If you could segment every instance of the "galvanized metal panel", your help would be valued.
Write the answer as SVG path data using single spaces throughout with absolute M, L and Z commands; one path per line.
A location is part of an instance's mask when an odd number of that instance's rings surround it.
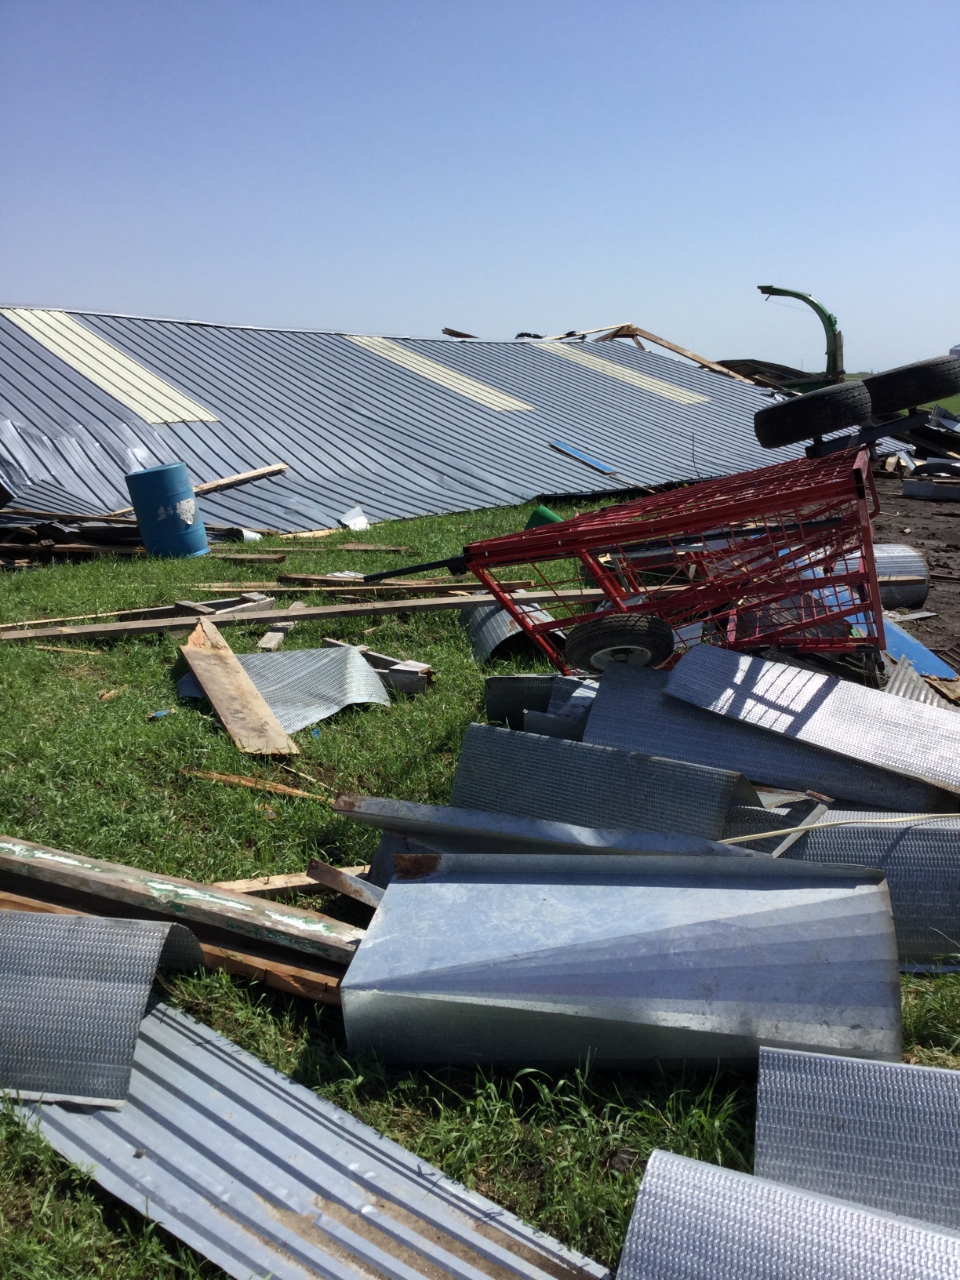
M 827 813 L 785 853 L 784 857 L 811 863 L 852 863 L 881 869 L 888 881 L 901 962 L 910 965 L 932 965 L 960 951 L 960 819 L 932 819 L 917 815 L 923 821 L 900 824 L 879 821 L 893 816 L 888 812 L 837 809 Z M 851 819 L 855 825 L 830 827 L 820 824 Z
M 482 664 L 495 657 L 506 657 L 515 651 L 533 650 L 533 645 L 520 625 L 506 609 L 496 604 L 476 607 L 465 607 L 460 614 L 461 621 L 467 633 L 475 659 Z M 526 606 L 520 605 L 524 613 L 528 614 L 535 623 L 552 621 L 552 615 L 532 603 Z
M 763 1047 L 760 1052 L 754 1172 L 762 1178 L 955 1229 L 960 1228 L 960 1071 L 896 1063 L 885 1063 Z
M 27 1099 L 41 1098 L 122 1107 L 127 1094 L 137 1034 L 157 967 L 202 968 L 203 957 L 194 935 L 181 925 L 166 922 L 38 914 L 3 910 L 0 914 L 0 1091 Z
M 493 723 L 504 724 L 519 730 L 523 728 L 523 712 L 528 709 L 546 712 L 551 708 L 556 675 L 522 674 L 506 676 L 488 676 L 484 683 L 484 707 L 488 720 Z
M 755 1057 L 761 1043 L 896 1060 L 900 1051 L 899 983 L 889 899 L 882 877 L 856 868 L 822 868 L 830 876 L 784 879 L 781 860 L 713 860 L 709 871 L 696 859 L 670 859 L 670 870 L 660 869 L 647 857 L 592 855 L 586 856 L 433 855 L 400 865 L 340 987 L 350 1051 L 370 1051 L 388 1061 L 564 1063 L 587 1061 L 627 1068 L 652 1059 L 706 1061 Z
M 362 704 L 390 705 L 390 698 L 380 677 L 356 648 L 346 646 L 320 650 L 292 650 L 279 653 L 237 654 L 238 660 L 286 733 L 293 733 L 335 714 L 349 705 Z M 206 696 L 192 672 L 187 672 L 176 682 L 178 696 L 202 698 Z
M 504 813 L 451 806 L 435 806 L 375 797 L 340 795 L 333 806 L 337 814 L 377 828 L 412 836 L 419 844 L 448 851 L 506 853 L 538 852 L 581 853 L 594 850 L 678 856 L 753 857 L 752 851 L 698 837 L 665 832 L 591 828 L 567 822 L 537 819 Z
M 220 1035 L 159 1003 L 142 1022 L 127 1105 L 120 1113 L 47 1105 L 29 1109 L 58 1153 L 91 1169 L 99 1184 L 164 1227 L 238 1280 L 316 1280 L 369 1280 L 371 1275 L 400 1280 L 449 1276 L 456 1280 L 607 1280 L 603 1267 L 552 1240 L 304 1088 L 270 1069 Z
M 742 722 L 708 712 L 666 694 L 668 673 L 611 663 L 604 675 L 584 732 L 584 741 L 714 766 L 738 769 L 754 782 L 804 791 L 808 788 L 830 796 L 875 807 L 905 811 L 954 812 L 958 804 L 955 794 L 892 772 L 845 758 L 800 741 L 792 740 Z
M 892 544 L 874 543 L 874 556 L 879 585 L 881 603 L 886 610 L 903 607 L 916 608 L 925 604 L 929 591 L 929 571 L 923 556 L 917 549 L 905 544 Z M 909 582 L 902 579 L 914 579 Z
M 955 791 L 960 791 L 960 722 L 953 713 L 895 697 L 848 681 L 708 645 L 700 645 L 688 651 L 670 674 L 665 688 L 668 695 L 775 734 Z
M 638 1195 L 616 1280 L 801 1280 L 955 1280 L 960 1274 L 960 1236 L 918 1223 L 662 1151 L 655 1151 L 650 1157 Z
M 671 832 L 720 840 L 731 804 L 760 804 L 758 795 L 742 775 L 729 769 L 717 769 L 559 738 L 517 732 L 488 725 L 471 724 L 464 738 L 450 797 L 455 806 L 579 824 L 589 827 Z
M 709 453 L 711 471 L 720 475 L 768 463 L 752 431 L 753 413 L 770 402 L 770 393 L 653 353 L 605 343 L 603 364 L 688 391 L 698 402 L 682 404 L 528 342 L 467 342 L 390 338 L 393 347 L 536 409 L 504 413 L 363 347 L 346 335 L 242 328 L 71 312 L 71 318 L 216 415 L 220 423 L 151 424 L 0 314 L 0 416 L 12 424 L 0 434 L 0 480 L 28 506 L 30 483 L 54 483 L 106 510 L 128 505 L 123 475 L 134 468 L 183 459 L 195 484 L 281 460 L 291 465 L 283 476 L 201 499 L 203 516 L 223 523 L 288 529 L 336 525 L 338 514 L 358 503 L 373 520 L 516 503 L 543 494 L 579 494 L 596 488 L 596 472 L 549 446 L 558 438 L 617 467 L 618 476 L 602 481 L 606 490 L 689 478 L 696 470 L 689 458 Z

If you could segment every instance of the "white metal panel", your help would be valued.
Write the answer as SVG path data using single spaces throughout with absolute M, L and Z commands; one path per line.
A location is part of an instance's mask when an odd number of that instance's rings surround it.
M 535 406 L 515 398 L 497 389 L 430 359 L 385 338 L 375 336 L 345 335 L 352 342 L 381 357 L 410 370 L 425 378 L 498 412 L 523 411 L 536 411 Z
M 20 308 L 1 308 L 0 312 L 49 350 L 151 424 L 186 422 L 217 422 L 216 416 L 179 391 L 173 386 L 65 312 Z
M 682 405 L 691 405 L 709 402 L 710 398 L 701 394 L 604 359 L 582 350 L 579 346 L 563 343 L 538 344 L 538 349 L 563 357 L 585 367 Z

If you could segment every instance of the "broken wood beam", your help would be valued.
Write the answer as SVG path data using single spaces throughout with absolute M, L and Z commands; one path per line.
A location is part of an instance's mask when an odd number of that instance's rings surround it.
M 326 863 L 313 858 L 309 865 L 307 874 L 324 886 L 354 899 L 374 909 L 378 907 L 385 891 L 377 886 Z
M 163 916 L 192 921 L 348 964 L 363 935 L 363 931 L 321 914 L 286 905 L 267 902 L 205 884 L 49 848 L 8 836 L 0 836 L 0 869 L 27 878 L 155 912 Z
M 595 341 L 609 341 L 619 337 L 641 337 L 654 344 L 678 354 L 711 371 L 749 385 L 758 385 L 751 379 L 747 378 L 720 364 L 631 324 L 619 326 L 602 336 Z
M 309 893 L 323 892 L 329 887 L 308 871 L 264 876 L 231 881 L 214 882 L 214 887 L 223 888 L 236 892 L 266 897 L 275 897 L 294 892 Z M 368 864 L 337 869 L 341 874 L 351 877 L 365 876 L 370 868 Z
M 294 965 L 244 952 L 201 942 L 200 947 L 206 967 L 213 969 L 221 969 L 230 974 L 261 982 L 274 989 L 314 1000 L 319 1003 L 340 1005 L 339 987 L 342 975 L 303 965 Z
M 276 651 L 281 648 L 287 635 L 296 625 L 295 621 L 277 622 L 264 634 L 258 642 L 258 648 L 264 651 Z M 290 612 L 296 610 L 301 611 L 306 607 L 303 603 L 298 601 L 290 605 Z
M 217 626 L 263 622 L 272 623 L 287 620 L 303 620 L 376 616 L 407 613 L 413 614 L 461 608 L 467 603 L 471 608 L 499 603 L 493 595 L 479 591 L 468 596 L 448 596 L 310 606 L 300 611 L 289 608 L 275 611 L 217 615 Z M 51 627 L 0 631 L 0 642 L 19 642 L 38 639 L 94 637 L 105 639 L 182 629 L 184 620 L 180 617 L 66 627 Z M 591 604 L 606 598 L 604 592 L 598 589 L 528 591 L 523 598 L 524 603 L 555 604 Z M 563 619 L 558 619 L 558 629 L 562 629 Z
M 282 755 L 299 755 L 299 749 L 280 724 L 273 712 L 214 624 L 202 616 L 181 651 L 212 707 L 239 750 L 247 754 Z
M 275 463 L 263 467 L 195 485 L 193 489 L 195 496 L 218 492 L 282 473 L 290 466 L 285 463 Z M 111 518 L 124 517 L 134 512 L 134 507 L 128 506 L 109 513 Z

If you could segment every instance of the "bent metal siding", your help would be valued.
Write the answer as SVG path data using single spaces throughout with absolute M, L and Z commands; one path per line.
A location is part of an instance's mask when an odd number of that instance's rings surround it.
M 123 476 L 136 468 L 183 459 L 196 484 L 281 460 L 291 467 L 285 475 L 203 499 L 209 520 L 285 530 L 333 526 L 342 512 L 359 503 L 373 521 L 511 504 L 545 494 L 578 494 L 597 490 L 597 471 L 554 446 L 557 440 L 615 470 L 602 480 L 605 491 L 739 471 L 770 462 L 753 435 L 753 413 L 770 402 L 770 393 L 626 343 L 482 342 L 378 337 L 234 327 L 132 317 L 0 308 L 0 482 L 24 508 L 39 509 L 41 494 L 59 489 L 75 497 L 78 510 L 112 510 L 128 505 Z

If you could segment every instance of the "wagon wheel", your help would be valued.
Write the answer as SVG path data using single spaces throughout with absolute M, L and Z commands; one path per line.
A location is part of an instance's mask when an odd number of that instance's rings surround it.
M 583 670 L 603 671 L 610 663 L 616 662 L 639 666 L 657 666 L 671 656 L 675 645 L 674 633 L 666 623 L 653 615 L 619 614 L 591 620 L 575 627 L 568 634 L 566 649 L 566 661 L 570 666 Z
M 760 444 L 765 448 L 775 448 L 817 437 L 851 426 L 869 424 L 873 413 L 870 397 L 862 381 L 851 381 L 822 388 L 804 395 L 772 405 L 757 412 L 754 417 L 755 433 Z
M 864 384 L 871 398 L 874 414 L 883 414 L 912 408 L 918 405 L 951 397 L 960 392 L 960 359 L 948 355 L 925 360 L 886 371 L 864 379 Z

